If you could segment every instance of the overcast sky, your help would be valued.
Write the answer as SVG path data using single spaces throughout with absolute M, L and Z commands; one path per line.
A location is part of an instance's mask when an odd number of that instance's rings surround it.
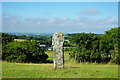
M 20 32 L 39 33 L 53 33 L 57 32 L 68 33 L 86 32 L 87 33 L 91 32 L 94 33 L 104 33 L 104 31 L 108 30 L 114 27 L 118 27 L 118 3 L 116 2 L 3 2 L 2 5 L 2 32 Z

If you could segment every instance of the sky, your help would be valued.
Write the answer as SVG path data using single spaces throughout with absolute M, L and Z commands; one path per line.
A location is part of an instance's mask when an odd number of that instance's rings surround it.
M 115 27 L 118 27 L 118 3 L 116 2 L 3 2 L 2 5 L 2 32 L 12 32 L 31 33 L 53 33 L 57 32 L 68 33 L 79 33 L 83 32 L 88 33 L 96 33 L 100 34 L 103 33 L 108 30 Z

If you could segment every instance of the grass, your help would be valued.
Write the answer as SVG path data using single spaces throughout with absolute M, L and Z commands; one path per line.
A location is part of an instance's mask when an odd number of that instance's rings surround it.
M 25 39 L 14 39 L 14 41 L 22 42 L 25 41 L 29 41 Z
M 65 68 L 63 69 L 59 69 L 55 70 L 54 71 L 52 62 L 51 64 L 32 64 L 18 63 L 14 63 L 2 62 L 3 69 L 1 70 L 3 70 L 2 75 L 3 78 L 118 78 L 118 65 L 114 65 L 98 64 L 91 64 L 93 63 L 89 64 L 88 62 L 88 64 L 82 63 L 65 63 Z
M 53 51 L 45 51 L 45 53 L 49 56 L 48 59 L 49 60 L 51 60 L 52 61 L 54 56 Z M 69 55 L 70 51 L 64 51 L 64 60 L 67 61 L 69 60 Z
M 74 63 L 72 60 L 70 63 L 69 59 L 69 55 L 70 51 L 64 51 L 65 66 L 64 69 L 60 69 L 54 70 L 53 65 L 53 63 L 48 63 L 44 64 L 46 63 L 41 64 L 23 63 L 14 63 L 4 62 L 3 60 L 2 65 L 2 77 L 5 78 L 118 78 L 118 65 L 103 64 L 89 63 Z M 48 60 L 53 60 L 53 51 L 45 51 L 46 55 L 47 53 L 49 57 Z

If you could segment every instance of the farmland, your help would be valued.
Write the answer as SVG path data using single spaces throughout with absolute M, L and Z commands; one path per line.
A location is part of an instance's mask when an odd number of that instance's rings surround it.
M 64 56 L 65 62 L 64 69 L 60 69 L 54 70 L 53 63 L 40 63 L 42 64 L 35 63 L 37 64 L 33 63 L 12 63 L 10 62 L 11 63 L 4 61 L 2 63 L 2 77 L 5 78 L 118 78 L 118 65 L 105 64 L 89 63 L 85 62 L 87 63 L 77 63 L 73 61 L 70 61 L 69 58 L 69 52 L 71 51 L 65 51 L 64 54 L 65 58 Z M 51 60 L 52 62 L 53 58 L 53 51 L 45 51 L 45 53 L 49 56 L 47 60 Z
M 71 51 L 66 51 L 64 52 L 65 60 L 65 65 L 64 69 L 60 69 L 54 70 L 53 65 L 53 63 L 40 63 L 42 64 L 35 63 L 37 64 L 31 63 L 12 63 L 10 62 L 11 63 L 4 61 L 2 63 L 2 77 L 5 78 L 118 78 L 118 65 L 105 64 L 89 63 L 85 62 L 87 63 L 77 63 L 73 61 L 69 61 L 69 52 Z M 46 60 L 51 60 L 52 62 L 53 58 L 53 51 L 45 51 L 45 53 L 50 57 Z
M 64 69 L 60 69 L 54 70 L 53 68 L 53 64 L 51 63 L 43 64 L 45 63 L 41 64 L 36 64 L 28 63 L 30 64 L 24 63 L 12 63 L 4 62 L 3 60 L 2 65 L 3 67 L 2 71 L 3 69 L 2 76 L 4 78 L 118 78 L 118 66 L 116 65 L 103 64 L 87 63 L 65 63 L 65 65 Z

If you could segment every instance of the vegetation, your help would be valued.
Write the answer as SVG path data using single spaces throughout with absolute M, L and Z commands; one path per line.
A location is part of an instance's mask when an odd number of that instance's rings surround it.
M 35 40 L 42 44 L 47 44 L 51 45 L 51 40 L 52 42 L 51 37 L 52 36 L 37 36 L 39 37 L 33 36 L 29 36 L 23 35 L 19 35 L 19 37 L 18 35 L 16 39 L 23 40 Z
M 76 44 L 75 46 L 76 48 L 72 51 L 74 52 L 70 53 L 71 58 L 75 58 L 76 61 L 81 62 L 95 62 L 102 63 L 100 62 L 105 63 L 111 62 L 113 63 L 120 64 L 120 57 L 118 53 L 118 43 L 120 40 L 120 35 L 119 37 L 120 32 L 118 31 L 120 28 L 112 28 L 112 29 L 105 32 L 105 34 L 100 35 L 96 35 L 92 33 L 87 34 L 85 33 L 78 33 L 75 35 L 70 37 L 70 41 L 75 44 Z
M 120 40 L 120 30 L 119 32 L 120 28 L 113 28 L 107 31 L 103 34 L 98 35 L 100 34 L 88 33 L 90 34 L 85 33 L 69 34 L 65 35 L 64 50 L 70 52 L 66 55 L 72 59 L 77 61 L 78 62 L 89 62 L 106 63 L 110 62 L 111 63 L 119 64 L 120 59 L 120 55 L 118 53 L 118 43 Z M 3 51 L 2 50 L 3 56 L 2 55 L 4 61 L 5 60 L 12 62 L 46 62 L 47 58 L 51 60 L 52 60 L 51 56 L 48 57 L 47 54 L 50 55 L 49 53 L 45 54 L 44 50 L 40 48 L 40 46 L 38 45 L 42 44 L 51 45 L 52 42 L 51 37 L 53 36 L 29 36 L 23 35 L 19 36 L 2 33 L 2 37 Z
M 14 41 L 14 37 L 15 38 L 17 37 L 14 35 L 12 35 L 4 33 L 0 33 L 1 36 L 2 34 L 2 45 L 4 45 L 10 42 L 13 42 Z
M 13 63 L 3 62 L 2 67 L 3 65 L 2 69 L 3 67 L 2 72 L 3 70 L 2 75 L 2 77 L 5 78 L 118 78 L 118 67 L 117 65 L 113 65 L 99 64 L 92 64 L 78 63 L 80 64 L 74 63 L 65 63 L 65 68 L 61 70 L 61 69 L 54 70 L 53 65 L 54 64 L 33 64 L 17 63 Z
M 3 60 L 6 60 L 10 62 L 23 62 L 25 63 L 28 62 L 26 63 L 30 62 L 37 63 L 46 62 L 46 60 L 48 57 L 48 55 L 44 53 L 44 51 L 38 47 L 40 46 L 35 42 L 12 42 L 10 43 L 6 44 L 8 45 L 3 46 L 3 55 L 2 56 Z
M 118 43 L 120 40 L 120 30 L 119 32 L 120 28 L 113 28 L 103 33 L 105 34 L 97 35 L 99 34 L 89 33 L 90 34 L 83 33 L 71 34 L 65 35 L 64 52 L 65 67 L 61 71 L 61 69 L 54 70 L 53 64 L 50 64 L 51 61 L 52 63 L 53 57 L 53 51 L 44 51 L 44 50 L 40 48 L 40 44 L 47 44 L 51 45 L 51 36 L 42 36 L 36 37 L 23 35 L 19 36 L 2 33 L 1 32 L 0 34 L 2 34 L 2 57 L 3 61 L 2 68 L 2 78 L 118 78 L 118 65 L 114 65 L 116 64 L 120 64 L 120 54 L 117 53 L 119 52 L 118 50 L 119 48 Z M 105 64 L 103 63 L 115 63 L 113 64 Z M 81 63 L 75 63 L 75 61 L 79 62 Z M 40 63 L 42 64 L 37 64 Z M 49 61 L 49 65 L 48 63 Z
M 27 41 L 29 40 L 23 39 L 14 39 L 14 41 L 19 42 Z
M 49 57 L 48 56 L 47 60 L 53 62 L 54 52 L 52 51 L 45 51 L 45 52 Z M 70 62 L 69 57 L 70 57 L 69 54 L 71 51 L 64 51 L 64 61 L 66 62 Z
M 39 46 L 38 42 L 36 41 L 31 41 L 17 42 L 13 40 L 16 38 L 17 38 L 17 36 L 8 34 L 2 33 L 2 45 L 3 43 L 2 50 L 2 59 L 8 61 L 8 62 L 12 62 L 27 63 L 31 63 L 29 62 L 35 63 L 39 63 L 46 62 L 46 61 L 48 57 L 47 53 L 46 55 L 44 51 L 45 50 L 40 49 Z

